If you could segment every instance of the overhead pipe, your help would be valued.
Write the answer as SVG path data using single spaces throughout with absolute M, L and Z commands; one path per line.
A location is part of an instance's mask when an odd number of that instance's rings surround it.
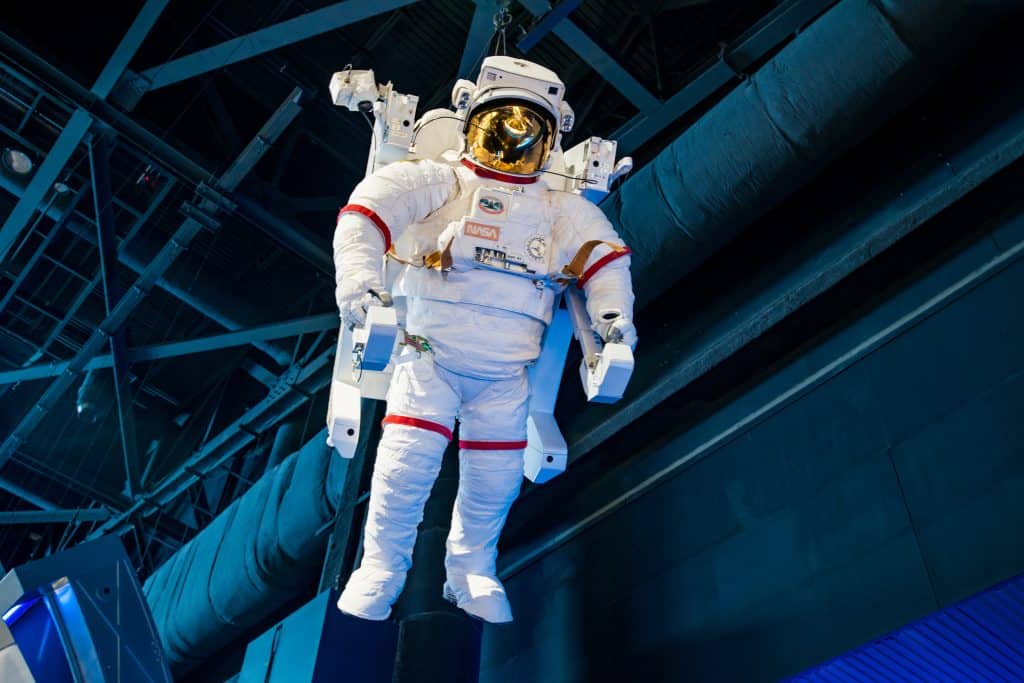
M 978 3 L 965 0 L 843 0 L 809 26 L 758 71 L 729 94 L 612 194 L 601 206 L 631 250 L 638 303 L 647 303 L 824 169 L 834 159 L 869 135 L 934 81 L 940 62 L 966 46 L 978 31 Z
M 347 466 L 326 444 L 322 430 L 267 472 L 146 580 L 143 590 L 172 670 L 178 677 L 201 667 L 205 660 L 245 634 L 300 593 L 314 586 Z

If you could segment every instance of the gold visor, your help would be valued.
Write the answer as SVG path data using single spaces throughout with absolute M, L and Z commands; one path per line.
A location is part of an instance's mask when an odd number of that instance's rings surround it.
M 487 105 L 473 112 L 467 123 L 466 137 L 468 153 L 479 163 L 497 171 L 516 174 L 529 175 L 538 173 L 546 161 L 554 140 L 553 126 L 549 119 L 525 103 Z

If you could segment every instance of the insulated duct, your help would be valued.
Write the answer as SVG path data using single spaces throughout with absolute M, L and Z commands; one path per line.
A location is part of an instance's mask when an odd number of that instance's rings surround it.
M 271 470 L 150 576 L 143 588 L 170 665 L 176 676 L 185 674 L 289 602 L 305 588 L 314 588 L 325 550 L 329 530 L 348 465 L 325 445 L 325 433 L 319 433 L 298 451 Z
M 603 202 L 602 208 L 630 248 L 639 305 L 650 301 L 753 222 L 822 171 L 828 163 L 874 131 L 932 83 L 938 54 L 948 55 L 970 44 L 976 3 L 965 0 L 843 0 L 809 26 L 758 71 L 729 94 Z

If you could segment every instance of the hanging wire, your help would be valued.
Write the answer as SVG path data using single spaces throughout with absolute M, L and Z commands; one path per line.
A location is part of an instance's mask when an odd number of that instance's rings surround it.
M 498 11 L 493 18 L 493 23 L 497 40 L 495 47 L 496 54 L 500 49 L 500 54 L 503 56 L 507 54 L 507 38 L 506 31 L 512 20 L 512 16 L 509 8 L 510 0 L 502 0 Z

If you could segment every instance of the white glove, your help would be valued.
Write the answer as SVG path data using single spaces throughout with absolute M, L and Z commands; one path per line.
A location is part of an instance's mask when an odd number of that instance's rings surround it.
M 594 329 L 606 343 L 616 342 L 626 344 L 634 351 L 638 340 L 637 331 L 633 323 L 628 319 L 620 316 L 614 318 L 601 320 L 594 325 Z
M 369 306 L 376 302 L 376 297 L 369 290 L 383 291 L 383 287 L 374 287 L 360 281 L 343 278 L 336 291 L 336 300 L 342 322 L 350 328 L 363 326 L 365 322 L 366 312 Z

